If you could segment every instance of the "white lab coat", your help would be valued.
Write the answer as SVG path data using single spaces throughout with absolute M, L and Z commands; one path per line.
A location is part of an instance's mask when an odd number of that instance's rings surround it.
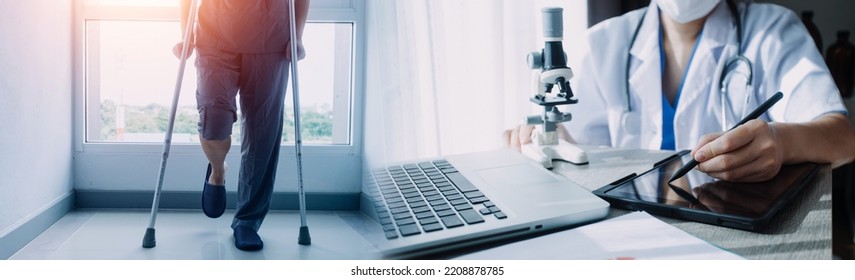
M 562 109 L 573 114 L 573 119 L 565 124 L 574 139 L 581 143 L 630 148 L 659 149 L 662 141 L 662 118 L 660 53 L 658 37 L 659 13 L 654 0 L 647 9 L 638 10 L 600 23 L 590 29 L 588 36 L 589 50 L 580 67 L 576 68 L 573 90 L 580 103 Z M 748 111 L 752 110 L 779 90 L 785 96 L 761 118 L 767 121 L 806 122 L 830 112 L 846 112 L 838 91 L 814 43 L 798 17 L 790 10 L 771 4 L 751 3 L 744 23 L 744 55 L 753 62 L 754 83 Z M 706 22 L 686 77 L 674 118 L 675 148 L 679 150 L 694 148 L 702 135 L 722 131 L 719 80 L 723 66 L 736 55 L 736 29 L 726 4 L 723 0 L 712 12 Z M 646 17 L 630 53 L 632 61 L 629 73 L 631 112 L 627 112 L 626 75 L 627 47 L 641 16 Z M 735 110 L 740 113 L 745 96 L 730 96 Z

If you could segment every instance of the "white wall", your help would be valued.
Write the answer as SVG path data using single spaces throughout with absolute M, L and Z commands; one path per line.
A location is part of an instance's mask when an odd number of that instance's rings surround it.
M 72 113 L 71 18 L 72 14 L 71 1 L 41 0 L 0 0 L 0 76 L 0 238 L 6 234 L 72 192 Z

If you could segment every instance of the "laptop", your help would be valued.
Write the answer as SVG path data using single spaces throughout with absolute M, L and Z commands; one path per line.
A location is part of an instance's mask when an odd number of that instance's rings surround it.
M 371 219 L 368 226 L 361 226 L 356 230 L 377 248 L 386 259 L 414 258 L 490 242 L 589 223 L 607 217 L 609 204 L 581 186 L 547 170 L 532 160 L 509 148 L 491 151 L 465 154 L 395 163 L 369 169 L 365 172 L 360 207 L 362 212 Z

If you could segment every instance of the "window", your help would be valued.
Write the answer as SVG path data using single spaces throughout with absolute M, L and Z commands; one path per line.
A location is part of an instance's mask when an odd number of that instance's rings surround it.
M 171 20 L 159 20 L 153 11 L 148 19 L 141 12 L 139 16 L 94 17 L 85 19 L 86 73 L 85 89 L 86 95 L 85 133 L 87 143 L 112 142 L 162 142 L 166 130 L 179 61 L 171 53 L 172 46 L 180 39 L 180 29 L 176 12 Z M 304 44 L 308 52 L 307 58 L 300 62 L 301 112 L 304 144 L 350 144 L 350 103 L 352 97 L 353 51 L 353 22 L 309 22 L 304 31 Z M 195 56 L 188 60 L 175 119 L 173 143 L 199 143 L 197 127 L 198 115 L 195 104 L 196 70 L 193 66 Z M 294 141 L 292 89 L 290 83 L 288 88 L 283 142 L 290 143 Z M 178 1 L 122 1 L 90 0 L 86 3 L 139 5 L 147 7 L 172 5 L 173 11 Z M 240 122 L 235 122 L 233 132 L 233 142 L 240 143 Z
M 75 0 L 75 183 L 75 190 L 92 190 L 125 191 L 150 190 L 157 173 L 179 62 L 171 53 L 172 46 L 180 40 L 178 0 Z M 364 0 L 312 0 L 303 40 L 308 56 L 298 64 L 300 72 L 304 181 L 315 183 L 307 188 L 307 192 L 358 192 L 361 163 L 362 76 L 364 25 Z M 186 174 L 204 173 L 206 160 L 198 144 L 198 114 L 195 104 L 196 72 L 194 65 L 195 57 L 190 57 L 187 63 L 175 123 L 173 139 L 163 190 L 198 191 L 198 177 Z M 296 190 L 294 168 L 292 86 L 288 85 L 283 145 L 280 155 L 280 169 L 275 192 Z M 240 121 L 233 128 L 233 146 L 226 160 L 231 168 L 226 180 L 236 181 L 240 155 Z M 330 178 L 327 170 L 336 170 L 336 177 Z

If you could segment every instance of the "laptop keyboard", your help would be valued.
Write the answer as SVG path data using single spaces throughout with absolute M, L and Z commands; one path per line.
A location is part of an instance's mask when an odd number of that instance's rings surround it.
M 440 231 L 485 222 L 485 217 L 491 215 L 499 219 L 508 218 L 505 214 L 446 160 L 436 160 L 379 169 L 372 172 L 377 187 L 371 195 L 375 202 L 379 220 L 384 230 L 387 239 L 390 239 Z

